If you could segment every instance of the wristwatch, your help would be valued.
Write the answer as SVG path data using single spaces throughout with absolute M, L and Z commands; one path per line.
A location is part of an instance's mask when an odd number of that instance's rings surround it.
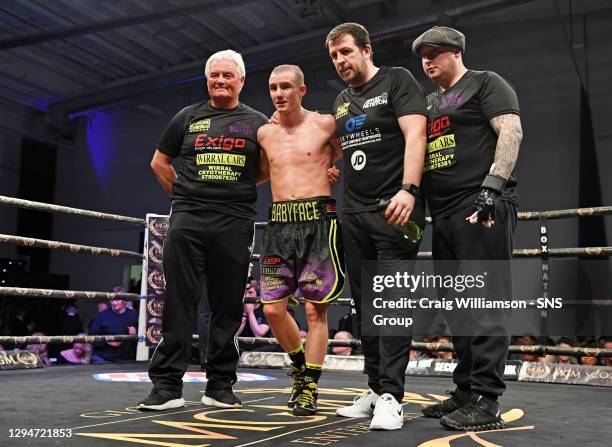
M 416 198 L 420 198 L 422 193 L 420 188 L 417 186 L 413 184 L 409 183 L 405 184 L 402 184 L 401 188 L 399 189 L 406 191 L 411 194 Z

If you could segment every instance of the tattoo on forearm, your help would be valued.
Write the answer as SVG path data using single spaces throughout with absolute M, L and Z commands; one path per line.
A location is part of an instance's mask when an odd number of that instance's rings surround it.
M 508 179 L 511 174 L 516 162 L 523 133 L 519 116 L 515 114 L 504 114 L 491 119 L 490 124 L 498 136 L 498 139 L 495 152 L 494 162 L 491 167 L 490 174 L 502 177 Z

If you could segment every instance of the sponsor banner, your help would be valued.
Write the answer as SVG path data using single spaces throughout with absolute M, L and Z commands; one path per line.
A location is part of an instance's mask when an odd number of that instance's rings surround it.
M 43 368 L 44 366 L 37 354 L 34 351 L 18 350 L 12 351 L 0 351 L 0 370 L 14 370 L 38 368 Z
M 95 380 L 99 381 L 122 382 L 130 382 L 145 383 L 150 382 L 150 380 L 147 372 L 126 372 L 124 373 L 101 373 L 92 375 Z M 274 377 L 251 373 L 237 373 L 238 381 L 248 382 L 259 381 L 266 381 L 277 380 Z M 206 374 L 203 372 L 186 372 L 183 378 L 183 382 L 189 382 L 200 383 L 207 382 Z
M 457 359 L 423 359 L 410 361 L 405 372 L 408 375 L 439 376 L 452 377 L 453 372 L 457 365 Z M 521 361 L 512 360 L 514 361 L 507 361 L 506 364 L 504 374 L 504 379 L 509 380 L 517 380 L 519 371 L 521 365 Z
M 146 333 L 146 342 L 147 346 L 153 346 L 159 343 L 161 336 L 161 321 L 165 296 L 165 281 L 162 262 L 163 260 L 163 245 L 166 238 L 169 226 L 169 216 L 159 215 L 147 215 L 147 224 L 148 228 L 146 246 L 147 247 L 146 270 L 143 275 L 146 282 L 146 294 L 147 298 L 146 303 L 147 314 Z
M 598 366 L 592 366 L 568 364 L 554 364 L 550 365 L 534 362 L 523 362 L 520 369 L 518 379 L 519 381 L 574 384 L 600 386 L 612 387 L 612 367 Z

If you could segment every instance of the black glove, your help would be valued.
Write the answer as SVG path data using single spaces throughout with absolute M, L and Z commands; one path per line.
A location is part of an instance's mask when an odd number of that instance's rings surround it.
M 482 188 L 475 200 L 474 204 L 473 211 L 478 213 L 477 218 L 477 222 L 484 222 L 490 219 L 495 220 L 495 210 L 499 203 L 501 197 L 501 193 L 505 185 L 506 181 L 504 178 L 492 175 L 487 175 L 482 185 Z

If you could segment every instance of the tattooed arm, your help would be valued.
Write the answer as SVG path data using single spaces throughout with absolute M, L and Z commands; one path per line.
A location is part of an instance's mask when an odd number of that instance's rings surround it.
M 519 115 L 514 114 L 506 114 L 497 116 L 490 120 L 490 124 L 498 136 L 493 164 L 482 185 L 483 187 L 475 202 L 473 213 L 465 219 L 474 224 L 480 221 L 489 229 L 494 222 L 495 214 L 495 204 L 499 199 L 505 183 L 510 176 L 515 165 L 517 158 L 520 144 L 522 137 L 522 129 Z
M 515 165 L 518 155 L 520 143 L 523 135 L 522 128 L 519 115 L 514 114 L 506 114 L 497 116 L 490 120 L 490 124 L 498 136 L 494 159 L 494 162 L 491 167 L 489 174 L 508 179 Z

